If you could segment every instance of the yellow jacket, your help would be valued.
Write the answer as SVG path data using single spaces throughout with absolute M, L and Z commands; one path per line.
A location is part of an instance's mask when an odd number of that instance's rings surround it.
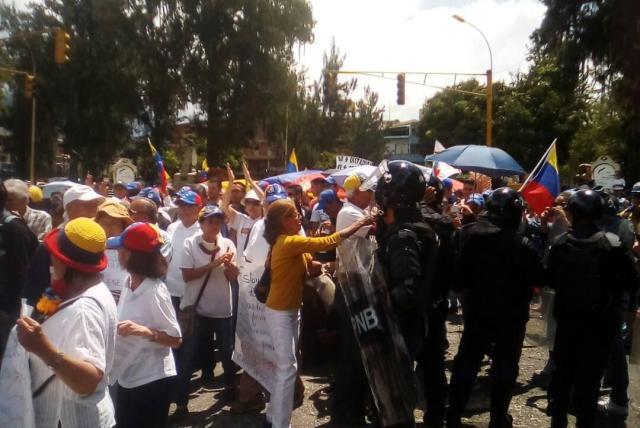
M 272 248 L 271 261 L 271 284 L 266 306 L 275 310 L 296 310 L 300 308 L 302 302 L 303 288 L 307 271 L 307 264 L 312 258 L 311 253 L 335 249 L 342 242 L 339 232 L 326 237 L 309 238 L 296 235 L 291 236 L 285 235 L 279 236 Z

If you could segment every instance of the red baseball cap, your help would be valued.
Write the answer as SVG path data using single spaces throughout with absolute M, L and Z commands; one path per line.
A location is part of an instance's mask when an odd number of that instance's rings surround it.
M 107 249 L 118 249 L 123 247 L 131 251 L 148 252 L 153 252 L 164 244 L 163 240 L 157 228 L 152 225 L 147 223 L 137 222 L 126 228 L 120 236 L 107 239 Z

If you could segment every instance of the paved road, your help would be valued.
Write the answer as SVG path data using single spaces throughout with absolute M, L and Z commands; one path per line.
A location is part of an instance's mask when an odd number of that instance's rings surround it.
M 547 350 L 533 342 L 531 336 L 526 339 L 520 364 L 520 375 L 511 407 L 511 413 L 514 417 L 514 427 L 545 428 L 549 426 L 549 419 L 544 412 L 546 405 L 546 394 L 541 382 L 530 382 L 535 372 L 543 368 L 547 355 Z M 245 415 L 232 415 L 227 408 L 215 398 L 221 387 L 219 384 L 218 388 L 206 389 L 197 386 L 189 406 L 192 414 L 189 420 L 173 426 L 180 427 L 261 428 L 264 421 L 264 412 Z M 328 391 L 329 385 L 329 367 L 317 367 L 311 372 L 307 371 L 303 376 L 306 389 L 304 405 L 293 413 L 292 427 L 339 427 L 331 423 L 328 414 L 330 398 Z M 488 362 L 485 361 L 464 422 L 466 427 L 488 427 Z M 626 421 L 619 419 L 602 417 L 600 423 L 602 427 L 620 428 L 624 427 L 635 428 L 640 427 L 640 402 L 631 402 L 631 413 Z M 448 333 L 450 348 L 447 357 L 450 368 L 462 331 L 462 326 L 448 323 Z M 631 388 L 640 388 L 640 373 Z M 418 422 L 422 422 L 422 412 L 418 410 L 415 417 Z M 535 330 L 537 322 L 534 318 L 530 330 Z

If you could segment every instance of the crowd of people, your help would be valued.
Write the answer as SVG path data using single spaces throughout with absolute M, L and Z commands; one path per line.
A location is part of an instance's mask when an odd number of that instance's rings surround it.
M 586 185 L 562 192 L 543 213 L 532 213 L 517 191 L 505 186 L 479 193 L 473 179 L 464 180 L 462 189 L 453 192 L 453 181 L 425 175 L 416 165 L 402 161 L 389 162 L 376 181 L 355 172 L 340 185 L 331 177 L 317 177 L 309 186 L 255 183 L 245 165 L 241 183 L 227 164 L 227 190 L 218 177 L 162 193 L 157 187 L 118 183 L 112 187 L 79 185 L 44 200 L 41 188 L 13 178 L 0 184 L 0 356 L 0 385 L 31 404 L 31 427 L 160 427 L 168 425 L 170 403 L 177 404 L 171 418 L 177 422 L 189 416 L 189 394 L 194 372 L 201 371 L 199 382 L 212 383 L 216 362 L 221 362 L 225 388 L 218 398 L 230 404 L 232 412 L 260 411 L 267 406 L 265 426 L 279 428 L 291 427 L 291 414 L 305 397 L 299 369 L 305 350 L 300 344 L 301 316 L 308 282 L 318 277 L 331 286 L 335 297 L 322 300 L 338 334 L 333 375 L 331 418 L 336 423 L 358 426 L 379 420 L 363 360 L 363 351 L 343 288 L 351 284 L 335 285 L 342 255 L 352 253 L 364 241 L 377 248 L 369 255 L 383 269 L 392 309 L 417 381 L 423 385 L 426 425 L 432 427 L 459 427 L 485 355 L 491 359 L 490 428 L 512 427 L 513 419 L 509 412 L 532 300 L 544 289 L 553 291 L 554 345 L 543 373 L 550 376 L 547 413 L 553 428 L 566 428 L 570 410 L 576 415 L 579 427 L 593 427 L 598 410 L 625 415 L 628 411 L 625 333 L 634 323 L 637 305 L 637 256 L 640 252 L 640 183 L 633 186 L 626 200 L 621 189 L 609 191 Z M 247 263 L 264 265 L 267 290 L 264 300 L 264 320 L 274 352 L 273 381 L 268 391 L 233 361 L 242 269 Z M 449 382 L 446 375 L 447 317 L 461 312 L 465 325 Z M 605 372 L 611 373 L 612 395 L 599 404 L 598 397 Z M 0 406 L 0 420 L 7 420 L 11 405 Z M 399 426 L 416 426 L 412 411 Z M 23 386 L 24 367 L 28 367 L 30 382 Z

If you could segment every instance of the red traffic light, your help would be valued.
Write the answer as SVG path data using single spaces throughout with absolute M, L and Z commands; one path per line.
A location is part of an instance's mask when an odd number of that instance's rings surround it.
M 399 73 L 397 76 L 397 104 L 400 105 L 404 105 L 405 103 L 405 73 Z

